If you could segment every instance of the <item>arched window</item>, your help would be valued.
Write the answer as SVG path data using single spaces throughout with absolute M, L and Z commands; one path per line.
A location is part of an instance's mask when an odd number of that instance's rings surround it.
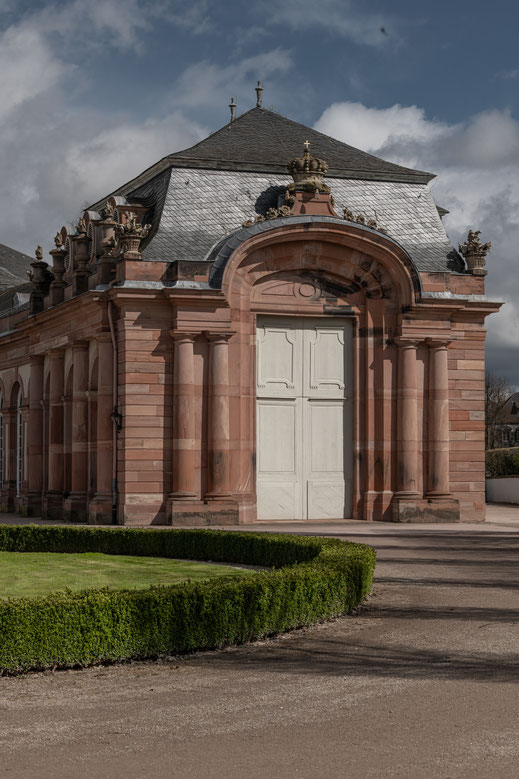
M 22 393 L 20 388 L 17 400 L 16 431 L 16 495 L 18 498 L 21 494 L 21 490 L 23 470 L 23 430 L 22 411 L 21 407 L 22 403 Z

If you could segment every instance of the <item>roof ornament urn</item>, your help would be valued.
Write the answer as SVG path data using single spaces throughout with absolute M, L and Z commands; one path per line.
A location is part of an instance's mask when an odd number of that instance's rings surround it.
M 491 242 L 482 244 L 479 236 L 481 231 L 475 231 L 470 229 L 468 233 L 467 239 L 463 244 L 459 244 L 459 250 L 466 262 L 468 272 L 474 275 L 484 276 L 488 273 L 485 267 L 487 254 L 491 248 Z
M 143 225 L 137 220 L 137 216 L 133 212 L 129 212 L 124 223 L 115 225 L 115 232 L 122 255 L 128 259 L 141 259 L 140 248 L 141 243 L 148 234 L 152 225 Z

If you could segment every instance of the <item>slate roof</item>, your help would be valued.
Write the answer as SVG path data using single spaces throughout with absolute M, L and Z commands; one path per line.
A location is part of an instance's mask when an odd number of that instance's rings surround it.
M 144 221 L 152 222 L 152 229 L 142 251 L 145 259 L 167 261 L 180 260 L 202 260 L 219 240 L 240 227 L 242 222 L 279 204 L 279 197 L 291 180 L 286 167 L 291 158 L 302 155 L 304 140 L 310 140 L 312 156 L 323 158 L 330 166 L 326 181 L 334 195 L 337 213 L 341 217 L 344 206 L 375 219 L 409 252 L 419 271 L 464 272 L 464 263 L 449 241 L 427 184 L 434 175 L 389 163 L 265 109 L 254 108 L 189 149 L 169 155 L 111 194 L 145 198 L 155 203 Z M 106 197 L 89 207 L 96 211 L 104 204 Z
M 254 108 L 192 147 L 168 156 L 173 166 L 185 161 L 193 166 L 193 162 L 222 169 L 251 170 L 286 173 L 287 164 L 292 158 L 302 155 L 304 142 L 309 139 L 312 156 L 324 159 L 329 164 L 329 175 L 339 178 L 353 178 L 400 181 L 418 181 L 424 184 L 435 176 L 431 174 L 414 170 L 390 163 L 266 109 Z
M 278 201 L 290 180 L 288 175 L 266 175 L 250 172 L 185 169 L 172 169 L 159 227 L 143 251 L 145 259 L 180 260 L 202 260 L 222 237 L 241 227 L 243 222 L 258 213 L 265 213 L 268 207 L 278 207 Z M 371 182 L 360 180 L 334 179 L 327 176 L 326 181 L 334 195 L 337 214 L 341 217 L 344 207 L 373 218 L 409 253 L 419 270 L 444 272 L 464 270 L 463 262 L 450 243 L 431 195 L 428 186 L 396 182 Z
M 17 285 L 22 281 L 27 282 L 27 276 L 26 271 L 30 270 L 30 262 L 32 262 L 32 258 L 22 253 L 3 244 L 0 244 L 0 291 Z
M 16 310 L 21 310 L 22 307 L 28 305 L 32 284 L 27 281 L 25 282 L 0 291 L 0 313 L 3 316 Z

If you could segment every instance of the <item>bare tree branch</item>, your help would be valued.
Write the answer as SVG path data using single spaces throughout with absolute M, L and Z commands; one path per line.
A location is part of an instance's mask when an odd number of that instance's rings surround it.
M 506 404 L 513 392 L 513 390 L 508 381 L 505 377 L 496 375 L 492 372 L 487 370 L 485 374 L 485 397 L 486 429 L 485 433 L 486 449 L 492 449 L 501 445 L 501 441 L 500 428 L 504 421 L 506 414 Z

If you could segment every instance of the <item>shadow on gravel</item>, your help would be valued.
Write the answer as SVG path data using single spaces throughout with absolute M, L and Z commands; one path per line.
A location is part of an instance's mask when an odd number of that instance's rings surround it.
M 444 606 L 432 607 L 422 607 L 414 605 L 408 607 L 396 606 L 368 607 L 362 611 L 362 616 L 380 618 L 396 618 L 418 620 L 447 620 L 474 621 L 489 623 L 495 622 L 499 623 L 519 625 L 519 609 L 473 607 L 469 606 L 449 607 Z
M 258 653 L 255 646 L 245 658 L 240 651 L 238 657 L 231 652 L 224 652 L 212 659 L 212 663 L 232 668 L 241 673 L 245 671 L 346 676 L 377 677 L 398 677 L 404 679 L 447 679 L 498 682 L 511 682 L 519 680 L 519 654 L 507 654 L 496 657 L 476 654 L 465 655 L 455 652 L 430 651 L 381 645 L 374 646 L 354 643 L 343 639 L 326 639 L 314 637 L 311 648 L 298 648 L 285 645 L 265 653 L 263 646 Z
M 496 560 L 497 559 L 487 560 L 478 558 L 474 559 L 442 558 L 437 557 L 433 558 L 409 557 L 400 558 L 392 557 L 388 557 L 380 555 L 380 562 L 386 564 L 426 565 L 429 566 L 436 565 L 444 567 L 471 567 L 478 568 L 482 566 L 489 567 L 493 567 L 497 570 L 502 570 L 506 568 L 519 575 L 519 559 L 506 560 L 504 559 Z M 449 550 L 450 554 L 458 550 Z
M 435 578 L 431 578 L 407 576 L 376 576 L 375 583 L 430 586 L 434 587 L 443 586 L 475 588 L 487 588 L 506 589 L 519 591 L 519 580 L 502 580 L 484 579 L 472 580 Z

